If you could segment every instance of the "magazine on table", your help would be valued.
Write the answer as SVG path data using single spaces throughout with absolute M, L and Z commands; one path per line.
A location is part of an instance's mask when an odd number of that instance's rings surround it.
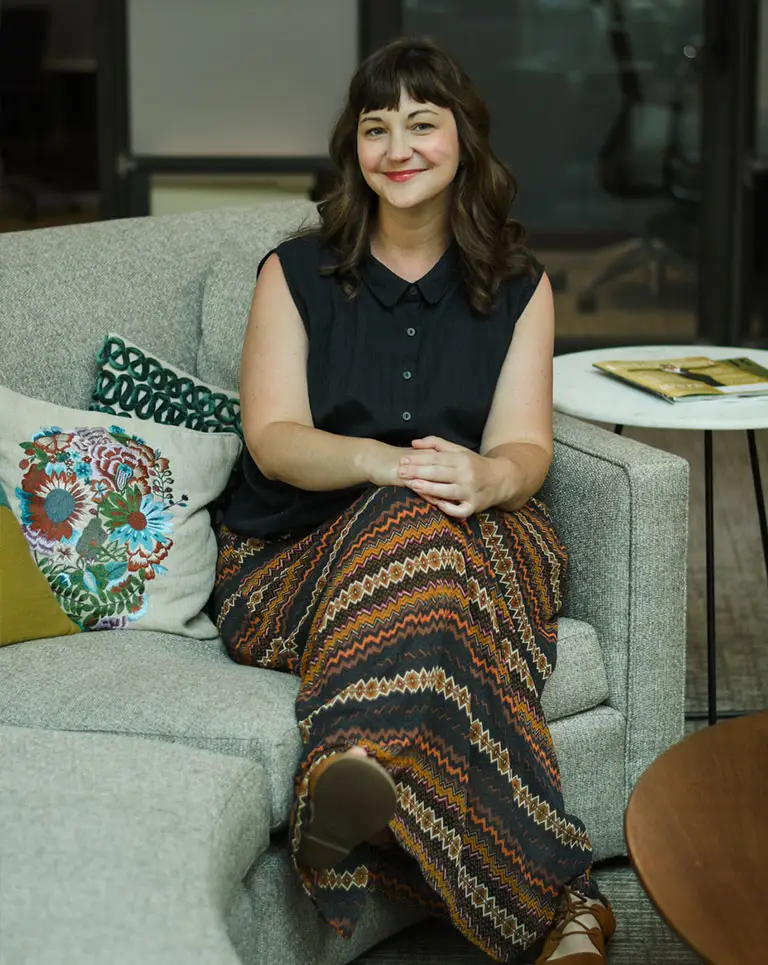
M 702 356 L 682 358 L 605 360 L 592 364 L 604 373 L 652 394 L 671 403 L 732 397 L 743 397 L 768 396 L 768 370 L 747 356 L 715 360 Z

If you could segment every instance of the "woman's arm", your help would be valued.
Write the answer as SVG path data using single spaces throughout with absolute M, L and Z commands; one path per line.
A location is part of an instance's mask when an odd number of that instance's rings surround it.
M 308 393 L 306 371 L 308 340 L 302 320 L 288 288 L 278 256 L 273 253 L 263 265 L 253 299 L 241 359 L 241 409 L 245 442 L 257 466 L 267 478 L 285 482 L 305 490 L 326 491 L 345 488 L 368 482 L 378 485 L 402 484 L 397 477 L 398 460 L 407 450 L 388 446 L 371 439 L 359 439 L 332 434 L 314 428 Z
M 497 501 L 493 504 L 508 510 L 517 509 L 539 490 L 549 470 L 553 452 L 552 404 L 552 378 L 554 342 L 554 307 L 551 286 L 547 275 L 543 274 L 536 290 L 518 322 L 498 380 L 491 409 L 484 432 L 480 451 L 482 455 L 497 460 Z

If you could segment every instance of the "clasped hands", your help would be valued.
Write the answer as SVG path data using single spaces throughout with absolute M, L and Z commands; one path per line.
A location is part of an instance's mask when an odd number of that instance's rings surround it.
M 482 456 L 471 450 L 436 436 L 430 436 L 412 441 L 412 449 L 400 457 L 397 469 L 398 484 L 409 488 L 452 517 L 465 518 L 499 503 L 504 499 L 505 460 Z

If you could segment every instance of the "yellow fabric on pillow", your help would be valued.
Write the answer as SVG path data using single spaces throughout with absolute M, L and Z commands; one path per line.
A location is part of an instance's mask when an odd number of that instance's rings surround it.
M 67 616 L 59 605 L 45 577 L 37 567 L 20 526 L 8 506 L 4 504 L 0 489 L 0 646 L 24 641 L 80 633 L 79 629 Z

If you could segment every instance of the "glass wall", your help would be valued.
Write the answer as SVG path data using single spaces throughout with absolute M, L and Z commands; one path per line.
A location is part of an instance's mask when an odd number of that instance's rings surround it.
M 755 159 L 753 169 L 753 249 L 749 325 L 747 337 L 763 344 L 768 343 L 768 235 L 765 230 L 766 216 L 768 209 L 768 0 L 761 0 L 759 11 L 760 24 L 758 32 L 755 133 Z
M 590 337 L 620 341 L 688 341 L 696 337 L 698 188 L 700 161 L 700 41 L 704 0 L 408 0 L 404 4 L 404 33 L 433 36 L 457 56 L 484 93 L 492 114 L 495 150 L 516 174 L 520 188 L 515 214 L 523 223 L 556 288 L 559 339 Z

